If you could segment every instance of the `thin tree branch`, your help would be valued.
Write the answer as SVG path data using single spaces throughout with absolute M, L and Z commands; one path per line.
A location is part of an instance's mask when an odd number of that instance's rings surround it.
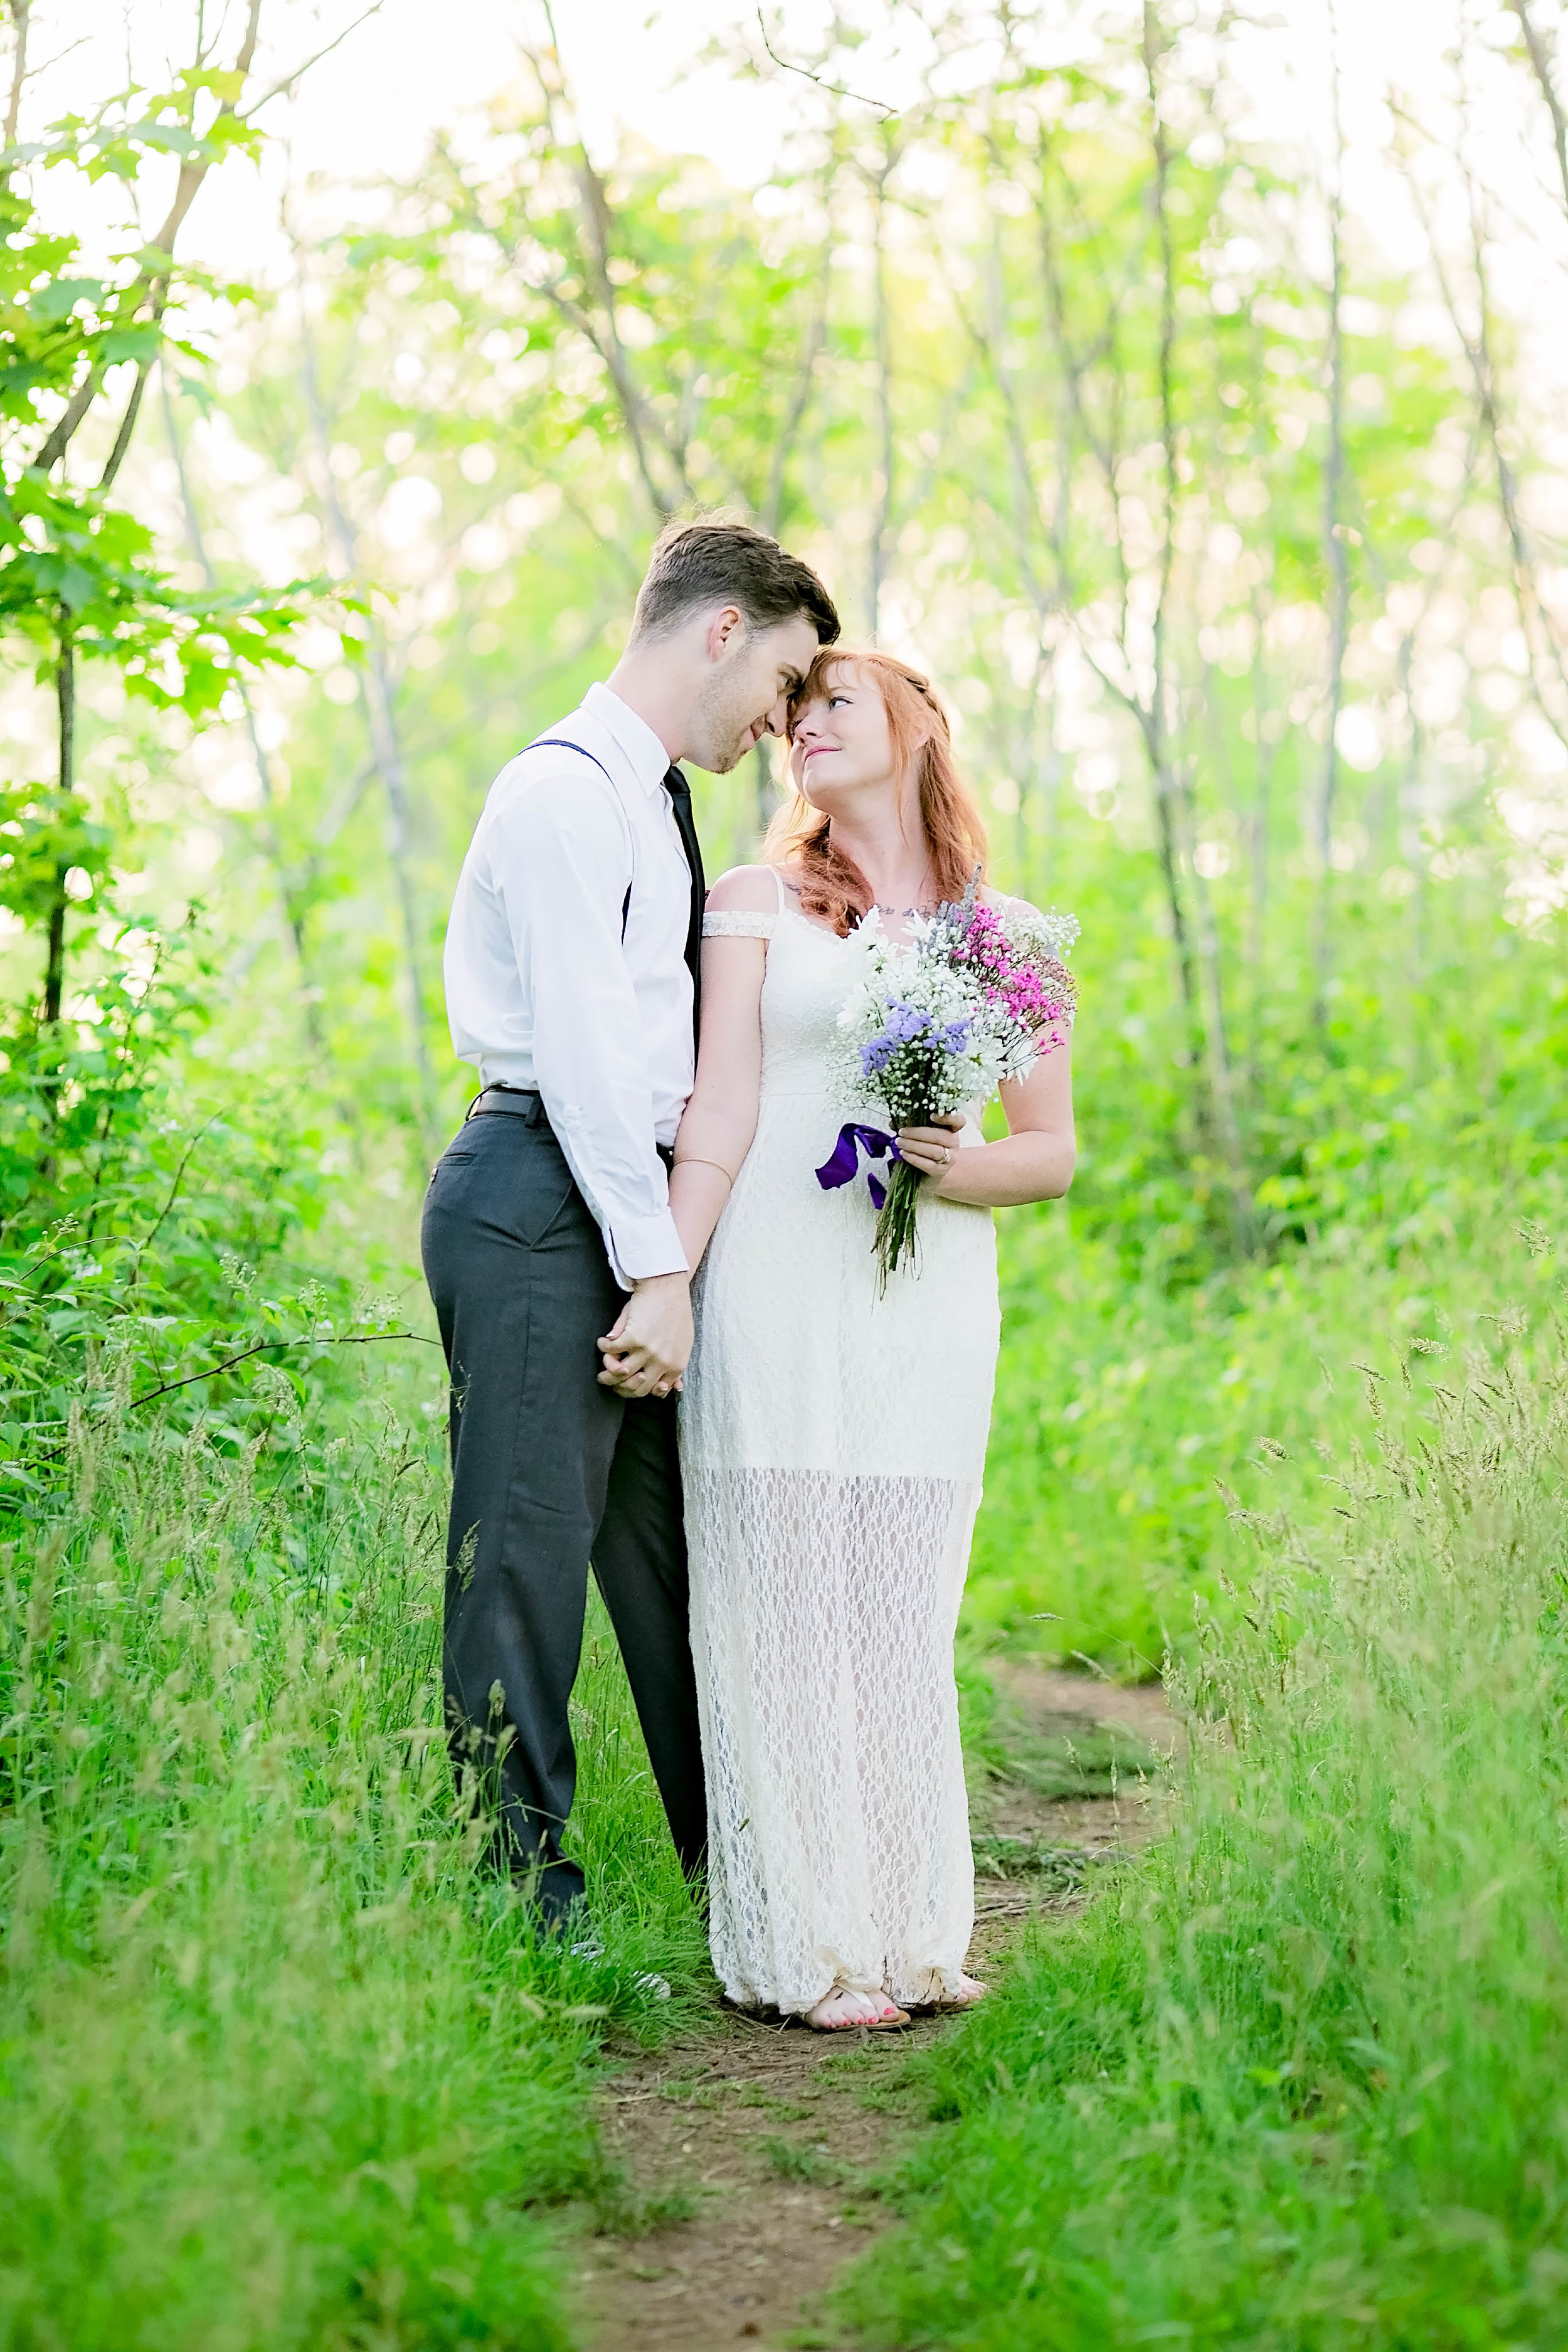
M 202 1125 L 190 1139 L 174 1174 L 167 1198 L 150 1229 L 138 1244 L 138 1261 L 132 1278 L 140 1272 L 140 1259 L 152 1244 L 174 1206 L 188 1166 L 202 1139 L 222 1113 L 215 1111 Z
M 800 76 L 829 94 L 876 108 L 887 118 L 896 117 L 900 110 L 878 99 L 856 93 L 842 86 L 829 82 L 815 71 L 784 59 L 774 50 L 768 34 L 763 10 L 759 4 L 756 12 L 759 29 L 766 55 L 780 70 Z
M 143 1391 L 130 1401 L 132 1410 L 160 1397 L 217 1376 L 245 1361 L 263 1354 L 308 1347 L 378 1344 L 385 1341 L 408 1340 L 437 1347 L 440 1341 L 405 1329 L 393 1332 L 346 1336 L 325 1339 L 310 1335 L 289 1339 L 258 1343 L 197 1372 Z
M 280 95 L 292 92 L 303 76 L 349 39 L 362 26 L 381 10 L 384 0 L 371 0 L 371 4 L 334 38 L 271 86 L 264 95 L 238 112 L 237 119 L 247 122 L 274 99 Z
M 98 485 L 100 494 L 106 494 L 111 488 L 131 445 L 144 392 L 149 372 L 149 362 L 143 360 L 138 366 L 133 384 L 115 442 Z

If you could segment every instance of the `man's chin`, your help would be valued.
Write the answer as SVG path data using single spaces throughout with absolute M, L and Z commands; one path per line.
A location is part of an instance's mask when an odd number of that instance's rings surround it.
M 754 747 L 755 740 L 749 730 L 745 736 L 721 754 L 716 754 L 710 759 L 700 760 L 698 763 L 715 774 L 727 774 L 732 772 Z

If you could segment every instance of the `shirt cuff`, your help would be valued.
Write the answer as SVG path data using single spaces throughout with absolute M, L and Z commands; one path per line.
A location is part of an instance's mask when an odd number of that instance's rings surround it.
M 689 1272 L 688 1262 L 672 1215 L 667 1210 L 650 1216 L 620 1216 L 602 1228 L 611 1268 L 622 1287 L 630 1290 L 635 1281 L 667 1274 Z

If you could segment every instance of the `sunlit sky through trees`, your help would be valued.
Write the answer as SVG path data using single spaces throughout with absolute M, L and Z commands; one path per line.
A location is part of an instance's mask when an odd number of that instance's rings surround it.
M 1500 194 L 1538 226 L 1541 154 L 1528 155 L 1512 134 L 1516 110 L 1475 71 L 1478 54 L 1518 31 L 1512 13 L 1486 0 L 1273 0 L 1232 37 L 1226 70 L 1252 108 L 1237 130 L 1280 145 L 1283 160 L 1325 159 L 1331 145 L 1331 65 L 1337 49 L 1346 142 L 1346 205 L 1398 264 L 1415 259 L 1422 243 L 1389 152 L 1394 133 L 1389 95 L 1443 111 L 1455 101 L 1454 44 L 1462 32 L 1469 40 L 1465 100 Z M 794 133 L 811 120 L 816 94 L 800 73 L 774 68 L 764 56 L 756 9 L 739 0 L 563 0 L 553 17 L 563 65 L 591 147 L 607 155 L 623 129 L 666 151 L 705 153 L 737 184 L 754 185 L 771 173 Z M 456 131 L 518 79 L 518 42 L 545 36 L 542 0 L 464 0 L 435 12 L 420 0 L 388 0 L 268 113 L 278 142 L 266 173 L 274 188 L 320 173 L 335 184 L 412 172 L 437 129 Z M 127 59 L 144 82 L 187 52 L 191 0 L 79 0 L 76 38 L 33 83 L 28 111 L 36 118 L 81 106 L 114 87 Z M 840 12 L 868 27 L 850 77 L 856 90 L 896 108 L 924 93 L 931 45 L 920 20 L 943 12 L 869 5 Z M 191 237 L 230 267 L 281 265 L 274 216 L 238 173 L 206 191 Z M 354 25 L 364 12 L 359 0 L 272 0 L 263 12 L 263 47 L 280 75 Z M 1082 6 L 1063 0 L 1042 13 L 1055 29 L 1037 45 L 1041 62 L 1087 56 L 1128 10 L 1123 0 Z M 812 56 L 828 9 L 787 0 L 765 10 L 770 42 L 787 68 Z M 943 78 L 952 89 L 985 81 L 992 51 L 980 41 Z M 1522 294 L 1531 264 L 1521 248 L 1517 264 Z M 765 80 L 745 73 L 745 56 L 764 68 Z
M 1463 926 L 1544 922 L 1568 894 L 1567 176 L 1542 89 L 1565 18 L 1557 0 L 1529 0 L 1547 65 L 1527 58 L 1519 12 L 1485 0 L 1282 0 L 1245 12 L 1196 0 L 1005 8 L 973 0 L 668 2 L 501 0 L 265 0 L 245 107 L 270 136 L 210 174 L 179 237 L 184 261 L 230 286 L 184 296 L 184 352 L 153 382 L 122 486 L 180 581 L 351 582 L 368 603 L 373 694 L 324 620 L 302 639 L 301 664 L 186 740 L 177 713 L 132 737 L 103 680 L 83 683 L 82 775 L 132 795 L 138 837 L 119 866 L 160 910 L 194 887 L 280 1035 L 310 1003 L 340 1055 L 406 1056 L 428 1103 L 452 1073 L 435 977 L 453 877 L 488 779 L 615 656 L 649 536 L 666 514 L 738 503 L 823 567 L 853 635 L 874 634 L 945 682 L 1008 886 L 1105 900 L 1100 939 L 1139 938 L 1148 969 L 1118 985 L 1192 1034 L 1143 1057 L 1145 1072 L 1194 1071 L 1232 1199 L 1290 1149 L 1268 1125 L 1268 1056 L 1356 988 L 1408 991 L 1407 1040 Z M 37 0 L 21 136 L 188 66 L 195 26 L 216 64 L 237 56 L 250 0 Z M 130 181 L 61 169 L 29 175 L 41 221 L 76 230 L 89 268 L 157 229 L 175 163 L 150 149 Z M 713 865 L 752 855 L 780 780 L 763 753 L 739 775 L 699 782 Z M 55 700 L 43 676 L 17 670 L 0 697 L 16 786 L 47 770 Z M 1188 1080 L 1162 1077 L 1136 1132 L 1180 1131 Z M 75 462 L 108 457 L 110 399 Z

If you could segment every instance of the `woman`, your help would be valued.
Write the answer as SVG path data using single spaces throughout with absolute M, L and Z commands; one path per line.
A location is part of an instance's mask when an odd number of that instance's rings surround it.
M 763 866 L 735 868 L 712 888 L 704 926 L 703 1027 L 696 1086 L 676 1143 L 670 1202 L 698 1283 L 696 1346 L 686 1375 L 679 1427 L 692 1583 L 692 1628 L 708 1789 L 713 1963 L 731 2000 L 796 2014 L 820 2031 L 904 2025 L 909 2004 L 965 2005 L 984 1991 L 962 1968 L 973 1929 L 973 1875 L 952 1650 L 983 1469 L 1000 1323 L 991 1208 L 1061 1195 L 1070 1181 L 1074 1150 L 1067 1051 L 1053 1052 L 1003 1094 L 1009 1135 L 987 1144 L 973 1114 L 899 1133 L 900 1151 L 923 1174 L 919 1271 L 900 1269 L 879 1296 L 867 1187 L 823 1192 L 815 1177 L 847 1112 L 834 1091 L 836 1024 L 850 982 L 846 938 L 874 904 L 892 935 L 963 891 L 985 849 L 979 812 L 955 768 L 944 711 L 925 680 L 885 654 L 823 653 L 793 701 L 789 744 L 796 799 L 769 829 Z

